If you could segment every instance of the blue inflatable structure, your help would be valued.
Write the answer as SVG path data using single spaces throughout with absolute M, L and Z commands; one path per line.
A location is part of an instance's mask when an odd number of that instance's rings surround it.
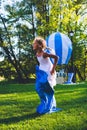
M 54 32 L 56 33 L 53 33 L 47 37 L 46 42 L 47 42 L 47 46 L 53 49 L 54 49 L 56 55 L 59 56 L 58 65 L 67 64 L 68 64 L 68 62 L 70 59 L 72 51 L 72 43 L 68 36 L 64 34 L 59 32 Z

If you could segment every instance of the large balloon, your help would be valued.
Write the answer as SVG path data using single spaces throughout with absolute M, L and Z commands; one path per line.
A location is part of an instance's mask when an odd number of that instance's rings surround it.
M 53 49 L 54 49 L 56 55 L 59 56 L 58 64 L 60 65 L 63 64 L 68 64 L 68 62 L 70 59 L 72 51 L 72 43 L 68 36 L 59 32 L 54 32 L 56 33 L 53 33 L 47 37 L 46 42 L 47 42 L 47 46 Z

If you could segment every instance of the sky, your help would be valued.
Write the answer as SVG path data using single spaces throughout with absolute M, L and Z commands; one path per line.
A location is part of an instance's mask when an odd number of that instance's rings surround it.
M 4 9 L 4 6 L 7 4 L 11 6 L 13 4 L 15 3 L 13 2 L 19 1 L 21 0 L 0 0 L 0 14 L 2 14 L 6 13 Z

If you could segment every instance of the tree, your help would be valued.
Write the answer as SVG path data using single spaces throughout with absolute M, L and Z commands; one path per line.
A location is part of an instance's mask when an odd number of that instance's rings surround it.
M 26 61 L 24 65 L 22 60 L 25 60 L 24 59 L 23 57 L 28 58 L 30 59 L 33 58 L 32 50 L 31 45 L 29 42 L 31 41 L 34 36 L 34 29 L 30 28 L 30 30 L 27 26 L 29 25 L 23 25 L 24 23 L 19 23 L 18 25 L 18 22 L 20 22 L 20 18 L 21 18 L 21 22 L 22 22 L 22 20 L 27 21 L 29 20 L 31 23 L 30 22 L 30 27 L 31 25 L 32 22 L 32 24 L 33 25 L 32 20 L 33 19 L 32 16 L 33 18 L 32 12 L 33 14 L 32 10 L 32 6 L 31 3 L 28 3 L 31 8 L 27 9 L 25 6 L 25 10 L 23 7 L 22 9 L 23 4 L 25 4 L 24 2 L 22 3 L 17 3 L 17 6 L 20 7 L 21 5 L 21 8 L 16 8 L 18 10 L 15 10 L 15 6 L 15 5 L 11 7 L 10 6 L 6 6 L 6 10 L 8 11 L 8 15 L 5 19 L 1 17 L 1 21 L 3 26 L 4 24 L 3 33 L 2 31 L 2 36 L 0 36 L 1 42 L 3 45 L 5 42 L 6 46 L 2 46 L 3 49 L 6 54 L 6 57 L 7 55 L 9 61 L 14 67 L 15 68 L 18 75 L 18 78 L 20 82 L 24 82 L 24 80 L 28 80 L 29 78 L 29 74 L 28 72 L 30 71 L 27 72 L 26 68 L 30 70 L 32 68 L 26 67 Z M 16 45 L 19 50 L 19 54 L 17 54 L 14 52 L 15 44 L 13 42 L 14 39 L 15 43 L 17 41 Z M 28 60 L 25 59 L 28 63 L 30 61 Z M 3 34 L 5 33 L 5 38 Z M 27 13 L 27 15 L 24 14 Z M 7 28 L 6 26 L 7 23 Z M 26 6 L 28 6 L 27 4 Z M 14 23 L 15 21 L 15 25 Z M 33 26 L 31 27 L 35 27 Z M 14 28 L 14 32 L 13 30 Z M 16 41 L 15 40 L 16 38 Z
M 2 51 L 6 58 L 8 58 L 11 65 L 13 65 L 17 73 L 21 72 L 20 73 L 18 77 L 25 79 L 29 78 L 30 74 L 30 73 L 34 73 L 34 66 L 36 63 L 32 49 L 32 45 L 31 45 L 33 40 L 36 35 L 40 35 L 44 37 L 45 38 L 50 34 L 58 31 L 67 34 L 69 37 L 69 33 L 72 29 L 74 31 L 73 44 L 74 64 L 77 68 L 78 72 L 79 70 L 80 77 L 84 78 L 85 76 L 85 70 L 86 66 L 84 62 L 86 58 L 85 53 L 85 49 L 87 41 L 86 34 L 87 36 L 87 29 L 86 31 L 87 23 L 87 17 L 85 17 L 87 14 L 87 10 L 86 12 L 87 5 L 85 0 L 57 0 L 33 0 L 26 1 L 28 0 L 22 0 L 19 2 L 15 3 L 11 6 L 7 5 L 5 8 L 8 13 L 5 17 L 3 15 L 0 21 L 1 33 L 0 39 L 1 37 L 1 44 L 3 51 Z M 68 63 L 71 64 L 71 61 Z
M 35 6 L 35 11 L 36 17 L 35 15 L 36 23 L 36 30 L 37 28 L 36 32 L 37 30 L 37 35 L 43 36 L 44 37 L 48 35 L 49 33 L 49 0 L 41 0 L 37 1 L 39 0 L 34 0 L 34 6 L 35 4 L 34 8 Z
M 53 0 L 45 1 L 44 3 L 44 0 L 42 1 L 38 1 L 40 2 L 36 4 L 37 8 L 36 17 L 37 15 L 37 25 L 38 31 L 37 31 L 40 36 L 40 34 L 45 37 L 53 32 L 57 32 L 58 31 L 67 34 L 70 38 L 69 33 L 72 29 L 74 31 L 73 44 L 73 49 L 74 61 L 74 65 L 78 67 L 79 72 L 82 78 L 83 79 L 84 79 L 84 72 L 86 71 L 83 71 L 85 68 L 86 67 L 84 63 L 84 58 L 83 58 L 85 53 L 84 48 L 84 46 L 87 40 L 86 38 L 86 34 L 87 18 L 85 17 L 83 17 L 87 14 L 86 7 L 87 9 L 87 5 L 85 1 L 83 0 L 66 0 Z M 47 9 L 43 7 L 45 6 L 48 5 L 47 8 L 49 10 L 45 10 L 43 9 Z M 48 16 L 48 21 L 46 21 L 46 16 Z M 46 35 L 46 30 L 48 30 L 48 32 Z M 82 71 L 83 73 L 81 73 Z M 83 42 L 80 42 L 81 41 Z

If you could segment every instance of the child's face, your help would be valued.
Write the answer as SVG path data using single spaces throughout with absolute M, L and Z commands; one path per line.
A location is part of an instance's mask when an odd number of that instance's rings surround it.
M 33 44 L 33 50 L 37 50 L 39 46 L 37 42 L 35 41 Z

